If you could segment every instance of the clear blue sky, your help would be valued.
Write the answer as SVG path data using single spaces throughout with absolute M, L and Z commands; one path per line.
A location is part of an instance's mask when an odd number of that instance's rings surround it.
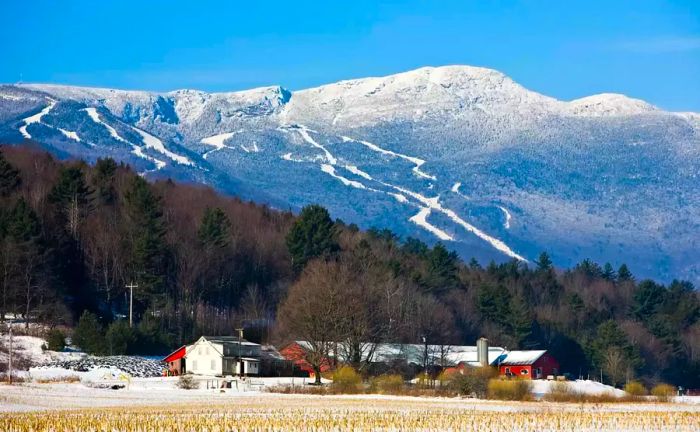
M 12 83 L 23 77 L 24 82 L 47 82 L 135 89 L 165 90 L 195 88 L 210 91 L 234 90 L 277 84 L 295 90 L 343 79 L 390 74 L 427 65 L 466 64 L 496 68 L 530 89 L 564 100 L 602 92 L 618 92 L 643 99 L 667 109 L 700 111 L 700 0 L 558 1 L 353 1 L 349 2 L 288 0 L 246 1 L 58 1 L 2 0 L 3 23 L 0 29 L 0 82 Z

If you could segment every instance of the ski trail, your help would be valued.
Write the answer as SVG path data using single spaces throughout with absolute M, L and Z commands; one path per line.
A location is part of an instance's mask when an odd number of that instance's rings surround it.
M 333 156 L 331 152 L 326 149 L 325 146 L 321 145 L 310 136 L 309 132 L 315 132 L 302 125 L 298 125 L 294 129 L 301 135 L 302 139 L 313 146 L 323 151 L 325 155 L 327 161 L 332 165 L 337 165 L 337 159 Z
M 454 238 L 442 230 L 429 223 L 427 219 L 431 212 L 431 207 L 422 207 L 418 213 L 408 220 L 420 226 L 428 231 L 437 237 L 441 240 L 446 241 L 453 241 Z
M 334 166 L 338 164 L 338 159 L 322 145 L 315 141 L 308 132 L 315 132 L 302 125 L 296 125 L 295 129 L 307 143 L 322 150 L 328 163 L 321 165 L 321 170 L 342 182 L 343 184 L 360 189 L 365 189 L 394 196 L 400 202 L 409 203 L 406 195 L 421 203 L 419 212 L 408 220 L 425 229 L 441 240 L 448 241 L 455 240 L 452 236 L 428 222 L 427 219 L 433 210 L 443 214 L 469 232 L 488 243 L 497 250 L 513 258 L 527 262 L 525 258 L 515 252 L 501 240 L 491 236 L 465 221 L 454 211 L 441 205 L 439 201 L 439 197 L 429 198 L 416 192 L 388 183 L 373 179 L 370 175 L 353 165 L 347 164 L 344 168 L 354 174 L 369 180 L 375 181 L 385 186 L 402 193 L 397 194 L 370 188 L 360 182 L 348 179 L 337 174 Z M 343 142 L 358 142 L 377 152 L 411 161 L 415 165 L 413 169 L 414 173 L 422 173 L 424 177 L 435 180 L 434 176 L 423 173 L 420 168 L 426 161 L 384 149 L 369 142 L 356 140 L 342 135 Z M 291 154 L 287 154 L 282 157 L 291 161 Z M 452 188 L 458 191 L 461 184 L 457 184 Z
M 244 145 L 240 145 L 240 147 L 244 152 L 249 153 L 256 153 L 260 152 L 260 149 L 256 142 L 253 142 L 252 146 L 250 147 L 248 147 Z
M 150 134 L 138 128 L 132 126 L 131 128 L 140 135 L 146 148 L 152 149 L 162 154 L 173 161 L 179 164 L 190 166 L 194 165 L 187 157 L 174 153 L 167 149 L 161 140 Z
M 53 109 L 57 102 L 54 99 L 48 98 L 49 104 L 38 113 L 24 119 L 23 120 L 24 125 L 20 127 L 19 130 L 23 137 L 27 139 L 31 139 L 32 137 L 27 130 L 27 127 L 31 124 L 37 123 L 41 123 L 42 117 L 49 113 Z
M 426 173 L 420 169 L 426 162 L 426 161 L 416 157 L 406 155 L 382 148 L 379 146 L 370 142 L 362 140 L 358 140 L 345 136 L 341 136 L 341 139 L 345 142 L 356 142 L 361 144 L 376 152 L 386 155 L 403 159 L 409 161 L 415 165 L 412 170 L 417 176 L 435 181 L 438 179 L 434 176 Z
M 513 258 L 523 261 L 528 262 L 528 260 L 514 251 L 501 240 L 491 236 L 465 221 L 452 210 L 442 206 L 439 202 L 439 197 L 428 198 L 418 193 L 390 184 L 385 184 L 415 199 L 431 209 L 442 213 L 469 232 L 475 235 L 488 243 L 493 247 L 503 253 Z
M 79 142 L 81 142 L 81 140 L 77 133 L 72 131 L 68 131 L 66 130 L 61 128 L 57 128 L 63 135 L 69 139 Z M 89 143 L 88 142 L 89 145 L 94 146 L 93 144 Z
M 225 141 L 229 139 L 235 135 L 235 134 L 243 132 L 243 128 L 237 131 L 225 133 L 203 138 L 200 142 L 203 144 L 209 145 L 215 147 L 213 150 L 208 151 L 203 154 L 203 159 L 207 159 L 208 155 L 214 152 L 219 151 L 225 148 L 233 149 L 235 148 L 225 145 Z
M 502 206 L 498 206 L 499 209 L 503 212 L 506 219 L 505 218 L 504 227 L 505 229 L 509 229 L 510 227 L 511 214 L 506 208 Z
M 357 167 L 353 165 L 347 164 L 344 168 L 350 172 L 360 177 L 362 177 L 368 180 L 374 180 L 369 174 L 363 171 Z
M 118 141 L 126 143 L 132 145 L 128 141 L 120 136 L 114 128 L 102 120 L 95 107 L 90 107 L 83 109 L 94 122 L 100 124 L 107 129 L 111 137 Z
M 462 184 L 461 182 L 457 182 L 452 186 L 451 191 L 452 192 L 458 195 L 466 200 L 471 200 L 471 198 L 467 196 L 460 191 Z
M 357 181 L 351 180 L 337 174 L 334 167 L 328 164 L 321 164 L 321 170 L 326 173 L 342 182 L 344 185 L 353 187 L 359 189 L 367 189 L 363 184 Z
M 166 166 L 166 163 L 163 161 L 145 154 L 143 151 L 142 147 L 133 144 L 120 136 L 114 128 L 102 120 L 95 107 L 90 107 L 83 109 L 94 122 L 101 125 L 107 129 L 111 137 L 118 141 L 125 143 L 131 147 L 131 153 L 138 157 L 148 161 L 155 165 L 155 169 L 144 171 L 138 174 L 143 177 L 150 172 L 158 171 Z

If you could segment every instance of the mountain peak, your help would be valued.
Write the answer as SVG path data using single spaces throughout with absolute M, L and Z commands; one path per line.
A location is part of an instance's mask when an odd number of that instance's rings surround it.
M 602 93 L 573 100 L 567 104 L 570 111 L 573 115 L 596 116 L 636 115 L 654 111 L 658 111 L 658 108 L 644 101 L 616 93 Z

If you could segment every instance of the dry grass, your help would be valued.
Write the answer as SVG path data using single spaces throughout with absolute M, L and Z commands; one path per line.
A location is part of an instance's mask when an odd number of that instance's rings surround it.
M 186 431 L 190 432 L 237 431 L 368 431 L 372 430 L 399 431 L 426 431 L 449 430 L 471 432 L 483 432 L 513 430 L 524 432 L 564 430 L 582 432 L 605 430 L 624 431 L 630 430 L 641 431 L 697 431 L 700 421 L 697 412 L 659 411 L 637 411 L 627 412 L 596 410 L 588 411 L 560 409 L 553 410 L 499 411 L 477 410 L 433 403 L 352 399 L 302 398 L 296 399 L 280 396 L 278 400 L 254 401 L 248 400 L 217 407 L 188 405 L 169 407 L 94 409 L 40 413 L 0 414 L 0 430 L 16 432 L 120 431 L 127 432 Z M 532 404 L 524 404 L 524 409 Z
M 488 381 L 488 391 L 487 391 L 489 399 L 520 401 L 532 400 L 532 383 L 528 380 L 515 379 L 507 380 L 495 378 Z

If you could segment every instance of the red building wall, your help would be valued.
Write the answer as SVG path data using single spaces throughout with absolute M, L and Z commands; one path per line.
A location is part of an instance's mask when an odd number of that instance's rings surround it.
M 561 372 L 559 364 L 552 356 L 547 353 L 545 353 L 531 365 L 501 365 L 499 368 L 500 375 L 505 376 L 509 373 L 518 377 L 532 379 L 545 379 L 550 375 L 558 376 Z
M 312 367 L 305 359 L 305 351 L 300 345 L 295 342 L 293 342 L 284 347 L 279 352 L 285 359 L 293 362 L 296 368 L 305 372 L 311 375 L 315 372 Z M 331 369 L 329 362 L 326 359 L 321 366 L 321 372 L 325 372 Z

